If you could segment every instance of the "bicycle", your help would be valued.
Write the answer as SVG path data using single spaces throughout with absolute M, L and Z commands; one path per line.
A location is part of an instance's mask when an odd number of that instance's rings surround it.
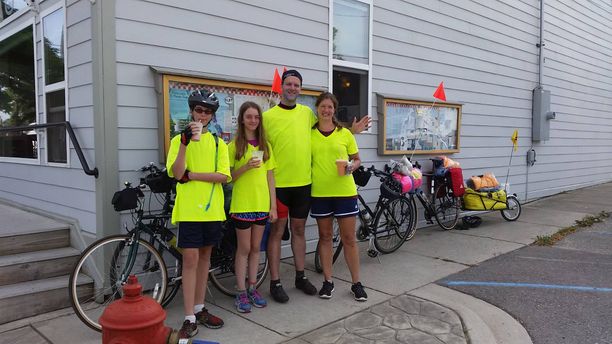
M 461 198 L 455 195 L 446 175 L 436 175 L 435 170 L 430 173 L 422 173 L 424 177 L 428 177 L 429 196 L 425 195 L 424 190 L 420 188 L 409 194 L 416 210 L 416 203 L 414 200 L 414 195 L 419 200 L 424 209 L 424 215 L 425 219 L 428 224 L 433 224 L 432 217 L 434 218 L 439 226 L 445 230 L 450 230 L 454 228 L 458 221 L 461 208 Z M 417 162 L 413 162 L 413 167 L 421 169 L 421 165 Z M 414 226 L 416 226 L 416 215 L 415 217 Z M 429 159 L 434 161 L 437 159 Z
M 388 167 L 386 171 L 379 170 L 372 166 L 366 169 L 362 166 L 352 173 L 357 187 L 365 187 L 372 175 L 379 177 L 381 182 L 379 196 L 373 211 L 358 192 L 359 210 L 357 215 L 360 223 L 356 233 L 358 241 L 368 241 L 368 257 L 377 257 L 379 252 L 385 254 L 394 252 L 406 241 L 411 239 L 416 232 L 415 219 L 416 210 L 408 198 L 401 193 L 401 185 L 392 177 Z M 336 261 L 343 247 L 337 223 L 334 219 L 332 242 L 334 250 L 332 264 Z M 317 272 L 322 272 L 318 243 L 315 254 L 315 268 Z
M 83 251 L 70 276 L 69 289 L 72 306 L 77 316 L 89 327 L 97 331 L 102 331 L 98 320 L 104 310 L 111 302 L 122 297 L 122 286 L 127 283 L 128 275 L 135 274 L 143 288 L 143 294 L 151 297 L 164 307 L 170 303 L 180 288 L 182 279 L 182 258 L 181 249 L 176 246 L 177 238 L 169 226 L 172 211 L 174 190 L 174 181 L 167 176 L 166 172 L 151 163 L 139 170 L 148 173 L 135 188 L 126 182 L 125 187 L 112 198 L 116 211 L 130 210 L 135 217 L 135 226 L 124 234 L 108 236 L 93 243 Z M 209 279 L 218 290 L 229 296 L 234 296 L 237 292 L 235 288 L 234 260 L 236 249 L 236 238 L 233 223 L 229 220 L 223 223 L 223 237 L 220 243 L 213 248 L 209 273 Z M 257 286 L 261 285 L 268 271 L 268 261 L 264 251 L 261 257 L 257 278 Z M 162 210 L 155 213 L 150 211 L 151 197 L 159 198 L 158 194 L 163 194 Z M 148 186 L 150 190 L 149 201 L 149 212 L 144 210 L 145 197 L 143 191 Z

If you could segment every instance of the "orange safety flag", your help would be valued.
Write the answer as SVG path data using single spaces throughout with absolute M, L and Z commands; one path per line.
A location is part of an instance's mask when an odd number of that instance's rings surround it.
M 433 97 L 439 99 L 443 101 L 446 101 L 446 98 L 443 83 L 442 81 L 437 88 L 433 95 Z
M 512 143 L 513 141 L 513 147 L 515 152 L 517 151 L 518 147 L 518 130 L 515 130 L 512 135 L 511 138 Z
M 272 85 L 272 92 L 274 92 L 280 94 L 282 93 L 281 82 L 281 77 L 279 73 L 278 68 L 275 68 L 273 80 Z

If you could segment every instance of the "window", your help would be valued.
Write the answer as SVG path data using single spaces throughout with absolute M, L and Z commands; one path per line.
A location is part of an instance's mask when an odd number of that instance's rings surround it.
M 0 127 L 10 127 L 25 126 L 36 123 L 35 63 L 34 52 L 33 27 L 29 26 L 0 41 Z M 0 156 L 33 159 L 38 157 L 37 151 L 38 143 L 36 131 L 22 131 L 20 132 L 5 132 L 0 135 Z M 6 4 L 2 2 L 3 9 Z
M 46 123 L 66 122 L 66 107 L 64 55 L 64 12 L 62 7 L 43 17 L 44 53 L 45 110 L 46 118 Z M 46 142 L 47 161 L 51 163 L 67 163 L 67 155 L 68 149 L 66 137 L 66 130 L 63 126 L 62 127 L 48 128 Z
M 330 85 L 339 102 L 338 115 L 338 120 L 344 124 L 350 124 L 355 117 L 359 118 L 368 113 L 370 108 L 371 64 L 372 1 L 362 0 L 330 0 L 332 10 L 330 16 Z
M 0 22 L 6 19 L 20 10 L 27 7 L 27 2 L 24 0 L 0 0 Z

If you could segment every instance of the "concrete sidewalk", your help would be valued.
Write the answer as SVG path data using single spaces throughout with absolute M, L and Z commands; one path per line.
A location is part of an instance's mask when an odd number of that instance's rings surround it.
M 224 343 L 345 343 L 481 343 L 485 344 L 506 343 L 529 344 L 531 340 L 523 327 L 505 312 L 491 305 L 467 295 L 433 284 L 437 280 L 498 255 L 506 253 L 532 243 L 538 235 L 548 235 L 573 224 L 575 220 L 604 211 L 612 212 L 612 182 L 556 195 L 523 206 L 523 213 L 517 222 L 505 222 L 497 211 L 485 214 L 480 227 L 466 231 L 443 231 L 438 227 L 430 227 L 419 230 L 413 240 L 406 243 L 395 253 L 371 259 L 365 253 L 365 247 L 361 248 L 361 275 L 370 299 L 364 303 L 355 302 L 349 292 L 350 275 L 342 258 L 334 266 L 336 291 L 331 301 L 305 295 L 292 287 L 293 271 L 292 260 L 285 260 L 281 265 L 284 284 L 291 299 L 288 304 L 277 304 L 270 300 L 268 307 L 254 310 L 248 314 L 239 314 L 234 309 L 233 300 L 211 288 L 212 295 L 207 296 L 207 307 L 226 321 L 222 329 L 212 330 L 201 327 L 197 338 Z M 101 343 L 101 335 L 85 327 L 69 308 L 31 318 L 0 325 L 0 343 Z M 168 308 L 167 326 L 178 328 L 183 318 L 180 294 Z M 314 272 L 313 255 L 307 256 L 307 275 L 318 288 L 322 282 L 322 276 Z M 268 297 L 266 280 L 261 289 L 264 296 Z

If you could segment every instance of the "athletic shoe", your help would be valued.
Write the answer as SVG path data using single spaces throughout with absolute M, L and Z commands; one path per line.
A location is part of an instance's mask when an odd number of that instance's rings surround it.
M 188 339 L 196 335 L 198 332 L 197 324 L 195 323 L 190 322 L 189 320 L 185 320 L 182 326 L 179 331 L 179 339 Z
M 360 301 L 367 301 L 367 294 L 364 289 L 363 285 L 360 282 L 354 283 L 351 288 L 351 292 L 353 295 L 355 300 Z
M 253 288 L 249 288 L 247 291 L 247 295 L 249 300 L 254 307 L 259 308 L 265 307 L 267 304 L 267 302 L 257 290 L 257 289 Z
M 310 295 L 314 295 L 318 292 L 317 291 L 316 287 L 310 283 L 308 279 L 304 276 L 300 278 L 296 278 L 295 283 L 296 288 L 303 291 L 305 294 Z
M 284 290 L 281 283 L 276 283 L 278 284 L 272 285 L 270 287 L 270 293 L 272 297 L 275 301 L 280 303 L 284 303 L 288 302 L 289 298 L 285 291 Z
M 251 305 L 248 297 L 246 291 L 244 292 L 240 292 L 237 296 L 236 294 L 235 302 L 235 306 L 238 312 L 243 313 L 249 313 L 251 310 Z
M 197 322 L 207 327 L 212 329 L 216 329 L 221 328 L 224 324 L 223 320 L 218 317 L 214 315 L 210 314 L 206 308 L 204 308 L 199 312 L 195 314 Z
M 330 299 L 332 296 L 333 291 L 334 293 L 334 283 L 332 282 L 324 281 L 322 287 L 319 291 L 319 297 L 325 299 Z

